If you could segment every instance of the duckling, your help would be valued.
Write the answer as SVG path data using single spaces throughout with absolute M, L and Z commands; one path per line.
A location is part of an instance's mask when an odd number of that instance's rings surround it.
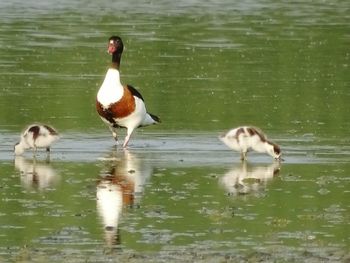
M 23 154 L 26 149 L 33 149 L 35 155 L 37 148 L 46 148 L 46 150 L 49 154 L 51 144 L 59 139 L 59 134 L 55 129 L 50 126 L 42 124 L 33 124 L 29 125 L 21 135 L 21 140 L 15 145 L 14 149 L 15 155 L 19 155 Z
M 241 127 L 234 128 L 219 137 L 220 140 L 230 148 L 237 151 L 241 152 L 241 160 L 247 160 L 247 151 L 252 150 L 259 152 L 268 154 L 277 160 L 282 160 L 281 155 L 282 155 L 280 147 L 276 144 L 268 140 L 265 134 L 259 129 L 255 127 L 245 126 L 239 126 Z

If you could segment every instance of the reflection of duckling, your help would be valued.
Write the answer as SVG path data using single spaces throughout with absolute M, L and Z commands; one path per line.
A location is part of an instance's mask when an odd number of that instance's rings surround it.
M 35 154 L 37 148 L 46 148 L 47 152 L 51 151 L 50 150 L 50 145 L 54 142 L 59 139 L 59 135 L 55 129 L 47 125 L 34 124 L 27 127 L 25 131 L 21 134 L 21 138 L 20 142 L 15 145 L 15 155 L 19 155 L 23 154 L 26 149 L 33 149 Z
M 105 233 L 106 244 L 109 246 L 115 245 L 120 243 L 120 238 L 118 234 L 118 224 L 124 206 L 129 207 L 134 205 L 138 194 L 142 193 L 145 182 L 150 176 L 152 171 L 151 167 L 144 165 L 142 161 L 127 151 L 125 151 L 120 159 L 116 159 L 111 164 L 112 167 L 106 172 L 101 172 L 97 187 L 97 209 L 102 221 Z
M 21 175 L 21 181 L 24 186 L 29 189 L 32 188 L 36 188 L 40 190 L 43 190 L 53 186 L 59 181 L 59 177 L 49 164 L 41 162 L 39 163 L 34 159 L 30 161 L 25 159 L 21 156 L 17 156 L 15 159 L 15 167 L 20 171 Z
M 220 178 L 220 183 L 224 186 L 228 193 L 233 195 L 246 194 L 253 192 L 257 192 L 266 185 L 266 183 L 279 173 L 280 168 L 280 164 L 276 162 L 267 166 L 248 166 L 246 162 L 244 162 L 227 172 L 224 176 Z
M 253 127 L 244 126 L 238 127 L 230 130 L 218 138 L 223 142 L 228 146 L 228 147 L 241 153 L 241 160 L 246 160 L 246 156 L 248 151 L 252 149 L 253 150 L 259 152 L 265 152 L 267 153 L 277 160 L 281 160 L 281 151 L 280 147 L 276 144 L 268 140 L 265 134 L 257 128 Z

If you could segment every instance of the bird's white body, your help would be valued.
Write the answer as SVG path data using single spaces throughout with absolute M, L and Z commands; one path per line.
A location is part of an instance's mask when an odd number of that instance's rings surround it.
M 281 155 L 279 147 L 275 144 L 267 140 L 267 138 L 263 132 L 256 128 L 247 126 L 242 126 L 230 130 L 218 138 L 230 148 L 241 153 L 241 159 L 245 161 L 247 152 L 251 150 L 262 153 L 266 153 L 270 155 L 275 159 L 279 159 Z
M 124 92 L 123 87 L 123 86 L 120 81 L 120 74 L 118 70 L 113 68 L 109 68 L 107 72 L 104 80 L 97 94 L 97 99 L 104 107 L 108 108 L 110 104 L 114 103 L 118 101 L 122 98 Z
M 97 95 L 97 99 L 102 105 L 106 110 L 111 104 L 116 103 L 121 100 L 124 94 L 124 88 L 120 81 L 120 75 L 118 70 L 113 68 L 108 69 L 108 70 L 103 83 Z M 142 99 L 135 96 L 133 96 L 135 100 L 135 110 L 126 117 L 119 118 L 115 118 L 116 123 L 120 126 L 125 127 L 129 129 L 134 129 L 140 126 L 145 126 L 150 125 L 156 123 L 147 113 L 145 105 Z M 104 117 L 101 119 L 105 121 Z M 108 120 L 106 124 L 109 124 Z
M 127 128 L 127 135 L 124 142 L 124 148 L 128 142 L 133 131 L 137 128 L 141 126 L 146 126 L 158 123 L 159 122 L 152 118 L 150 114 L 147 113 L 144 101 L 137 96 L 133 95 L 133 101 L 128 101 L 125 99 L 126 93 L 130 93 L 127 86 L 123 86 L 120 81 L 120 75 L 118 70 L 114 68 L 109 68 L 104 80 L 97 94 L 97 102 L 102 105 L 102 110 L 109 111 L 114 114 L 113 104 L 121 103 L 118 107 L 129 107 L 124 104 L 133 103 L 133 111 L 125 112 L 126 116 L 118 117 L 118 114 L 115 114 L 112 121 L 104 116 L 100 115 L 101 119 L 109 126 L 115 139 L 117 139 L 117 132 L 116 128 L 121 127 Z M 123 110 L 117 110 L 124 112 Z
M 57 132 L 51 127 L 47 125 L 35 124 L 33 124 L 26 128 L 26 130 L 21 134 L 21 138 L 20 142 L 15 145 L 15 155 L 19 155 L 23 154 L 26 149 L 32 149 L 35 151 L 39 148 L 45 148 L 49 151 L 51 144 L 59 139 L 59 136 Z

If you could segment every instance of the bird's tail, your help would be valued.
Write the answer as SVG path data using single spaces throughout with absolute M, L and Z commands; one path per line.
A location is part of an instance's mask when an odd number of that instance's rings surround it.
M 161 121 L 159 117 L 150 113 L 147 114 L 155 121 L 153 122 L 160 123 L 161 123 Z
M 146 117 L 140 126 L 146 126 L 154 124 L 160 123 L 161 121 L 159 117 L 150 113 L 147 113 Z

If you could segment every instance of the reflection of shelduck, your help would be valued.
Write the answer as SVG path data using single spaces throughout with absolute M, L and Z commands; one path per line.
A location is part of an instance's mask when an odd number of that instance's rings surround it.
M 242 126 L 243 127 L 238 127 L 230 130 L 224 134 L 219 137 L 220 140 L 228 146 L 228 147 L 241 153 L 241 160 L 246 160 L 246 155 L 249 150 L 254 150 L 258 152 L 265 152 L 267 153 L 277 160 L 281 160 L 281 152 L 280 147 L 276 144 L 268 140 L 265 134 L 259 129 L 254 127 Z
M 21 181 L 24 186 L 29 189 L 34 188 L 41 190 L 47 189 L 55 185 L 59 181 L 59 177 L 55 171 L 48 163 L 38 162 L 34 159 L 30 161 L 25 159 L 21 156 L 17 156 L 15 159 L 15 167 L 20 171 L 21 175 Z
M 110 246 L 117 244 L 119 244 L 119 236 L 117 235 L 119 219 L 122 211 L 123 205 L 123 191 L 121 186 L 114 180 L 112 175 L 100 179 L 98 183 L 97 190 L 97 208 L 98 212 L 101 217 L 104 228 L 105 237 L 106 243 Z
M 102 85 L 97 94 L 96 108 L 98 113 L 103 121 L 110 127 L 113 136 L 116 141 L 118 141 L 117 136 L 117 128 L 127 128 L 127 134 L 122 147 L 126 147 L 134 129 L 140 127 L 159 123 L 161 121 L 158 117 L 147 112 L 146 109 L 143 97 L 141 95 L 136 89 L 129 85 L 123 86 L 120 81 L 120 75 L 119 70 L 121 57 L 123 50 L 123 43 L 120 37 L 116 36 L 112 36 L 109 40 L 108 49 L 108 53 L 112 55 L 112 65 L 108 70 Z
M 35 154 L 37 148 L 46 148 L 47 152 L 50 152 L 50 147 L 52 143 L 59 139 L 58 132 L 53 128 L 47 125 L 34 124 L 27 127 L 25 131 L 21 134 L 21 138 L 20 142 L 15 145 L 15 155 L 19 155 L 23 154 L 26 149 L 33 149 Z
M 246 161 L 239 165 L 235 167 L 225 174 L 219 181 L 231 195 L 247 194 L 253 192 L 258 192 L 261 188 L 265 186 L 267 182 L 277 176 L 280 170 L 280 165 L 277 161 L 273 163 L 268 166 L 248 166 Z
M 130 207 L 137 203 L 137 199 L 143 191 L 143 188 L 147 180 L 151 175 L 152 169 L 135 156 L 126 151 L 125 151 L 121 157 L 112 162 L 112 165 L 106 173 L 102 172 L 97 184 L 97 209 L 103 224 L 106 242 L 108 246 L 119 244 L 120 240 L 118 233 L 118 224 L 124 207 Z

